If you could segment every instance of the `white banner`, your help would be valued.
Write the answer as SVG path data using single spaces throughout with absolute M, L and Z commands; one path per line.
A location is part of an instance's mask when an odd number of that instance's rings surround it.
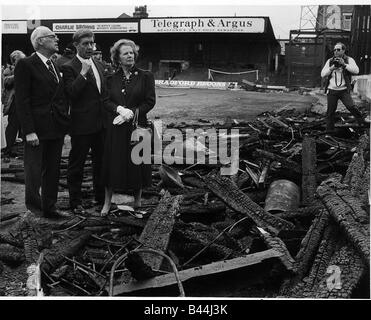
M 212 18 L 156 18 L 140 19 L 140 29 L 142 33 L 187 33 L 197 32 L 202 33 L 224 33 L 222 32 L 231 33 L 263 33 L 265 30 L 265 18 L 241 17 L 214 17 Z
M 223 89 L 221 90 L 233 89 L 237 88 L 237 82 L 220 82 L 200 81 L 196 81 L 176 80 L 155 80 L 155 84 L 161 86 L 183 88 L 189 88 L 210 89 Z
M 138 33 L 138 22 L 121 22 L 119 23 L 53 23 L 53 31 L 56 33 L 73 33 L 80 29 L 88 29 L 95 33 Z
M 2 21 L 2 33 L 5 34 L 27 34 L 27 21 Z

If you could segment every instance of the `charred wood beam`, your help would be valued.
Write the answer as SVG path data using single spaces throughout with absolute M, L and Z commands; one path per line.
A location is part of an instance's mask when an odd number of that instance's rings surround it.
M 364 136 L 360 137 L 360 142 L 356 149 L 357 151 L 353 156 L 348 168 L 345 176 L 342 183 L 349 185 L 352 195 L 360 198 L 366 205 L 368 202 L 368 192 L 370 184 L 370 165 L 369 156 L 366 156 L 367 150 L 369 143 L 369 138 Z
M 325 209 L 317 209 L 317 215 L 314 219 L 308 231 L 303 239 L 301 243 L 300 249 L 295 258 L 295 264 L 296 274 L 294 278 L 286 279 L 281 287 L 280 292 L 281 295 L 289 295 L 289 292 L 298 285 L 305 275 L 307 275 L 311 267 L 316 255 L 321 242 L 323 238 L 324 230 L 328 227 L 329 223 L 329 215 Z
M 326 273 L 323 277 L 322 281 L 319 281 L 313 297 L 316 298 L 350 298 L 354 290 L 358 285 L 362 277 L 366 271 L 366 268 L 359 254 L 351 247 L 345 244 L 336 250 L 331 259 Z
M 20 249 L 14 247 L 8 244 L 0 244 L 0 261 L 11 264 L 20 264 L 25 261 L 25 258 L 24 251 Z
M 284 265 L 287 270 L 295 273 L 296 271 L 295 265 L 295 261 L 292 257 L 287 248 L 285 244 L 280 238 L 271 236 L 269 233 L 264 231 L 259 228 L 260 233 L 265 243 L 268 247 L 275 250 L 283 254 L 279 257 L 279 259 L 283 265 Z
M 302 143 L 302 203 L 306 205 L 314 204 L 315 200 L 315 192 L 317 187 L 316 180 L 316 160 L 317 162 L 316 153 L 316 143 L 314 137 L 305 136 Z
M 180 271 L 179 272 L 179 277 L 182 282 L 192 278 L 210 275 L 237 269 L 252 265 L 258 264 L 268 259 L 281 257 L 282 253 L 272 249 L 236 258 L 230 260 L 220 261 L 205 265 Z M 113 295 L 115 296 L 135 291 L 152 288 L 157 288 L 164 287 L 176 284 L 177 282 L 173 273 L 156 277 L 148 280 L 131 282 L 127 284 L 115 286 Z
M 195 221 L 214 220 L 222 217 L 226 209 L 224 203 L 219 202 L 213 203 L 215 202 L 210 202 L 206 205 L 202 204 L 196 204 L 181 206 L 180 211 L 180 218 L 185 222 Z
M 176 216 L 179 210 L 183 197 L 182 195 L 175 196 L 171 196 L 169 192 L 166 191 L 155 210 L 149 218 L 146 225 L 143 230 L 139 240 L 143 248 L 149 248 L 165 252 L 167 248 L 174 224 Z M 147 254 L 143 254 L 143 261 L 152 268 L 156 270 L 159 269 L 163 260 L 163 256 L 158 255 Z
M 27 219 L 21 223 L 21 232 L 23 240 L 24 246 L 24 253 L 25 251 L 26 260 L 28 264 L 36 263 L 39 257 L 39 254 L 37 238 L 35 230 L 32 225 L 28 221 L 28 219 Z
M 300 277 L 304 276 L 308 271 L 315 256 L 323 235 L 324 230 L 328 226 L 329 222 L 329 216 L 326 210 L 320 209 L 318 214 L 313 221 L 307 233 L 303 239 L 301 244 L 301 248 L 295 258 L 296 260 L 296 266 L 297 272 Z
M 275 216 L 285 220 L 299 219 L 302 218 L 314 218 L 318 212 L 320 206 L 315 205 L 313 206 L 302 208 L 300 208 L 294 211 L 278 212 L 280 213 L 275 214 Z
M 281 163 L 281 165 L 289 170 L 291 170 L 298 174 L 301 174 L 302 172 L 301 167 L 294 161 L 287 159 L 284 157 L 264 150 L 258 149 L 256 149 L 256 152 L 259 156 L 270 159 L 270 160 L 277 161 Z
M 79 249 L 86 245 L 91 236 L 91 232 L 86 231 L 80 232 L 77 236 L 71 239 L 67 238 L 64 240 L 57 243 L 50 249 L 44 250 L 44 257 L 43 262 L 41 265 L 41 270 L 47 274 L 54 272 L 64 260 L 64 256 L 71 258 L 72 256 L 76 254 Z
M 0 243 L 4 243 L 9 244 L 18 248 L 23 248 L 23 241 L 16 237 L 12 236 L 13 235 L 9 232 L 3 232 L 5 233 L 0 233 Z
M 267 230 L 275 235 L 279 233 L 280 230 L 286 230 L 293 229 L 294 225 L 292 223 L 276 217 L 270 214 L 254 202 L 245 194 L 228 178 L 217 175 L 209 176 L 204 177 L 204 180 L 210 190 L 234 210 L 248 216 L 260 227 Z
M 370 249 L 370 245 L 369 241 L 370 237 L 369 218 L 367 214 L 363 209 L 360 200 L 352 196 L 346 185 L 342 185 L 339 181 L 329 179 L 321 184 L 317 189 L 317 193 L 332 217 L 336 222 L 344 231 L 350 241 L 359 252 L 364 261 L 369 265 Z
M 336 249 L 337 244 L 341 238 L 340 232 L 336 226 L 330 224 L 326 227 L 316 255 L 313 263 L 308 275 L 304 278 L 298 284 L 294 283 L 293 287 L 286 288 L 283 291 L 285 296 L 299 298 L 307 298 L 315 296 L 316 287 L 322 279 L 326 272 L 330 262 L 332 256 Z
M 3 222 L 7 221 L 19 216 L 22 212 L 11 212 L 7 213 L 2 213 L 0 217 L 0 225 Z

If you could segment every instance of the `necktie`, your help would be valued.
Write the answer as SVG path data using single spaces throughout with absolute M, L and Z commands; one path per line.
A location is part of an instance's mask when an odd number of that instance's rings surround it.
M 88 72 L 87 75 L 90 80 L 93 81 L 94 85 L 97 86 L 96 78 L 92 69 L 92 67 L 91 67 Z
M 53 75 L 54 81 L 58 83 L 58 79 L 56 74 L 52 65 L 52 62 L 49 60 L 47 60 L 48 69 L 51 73 Z

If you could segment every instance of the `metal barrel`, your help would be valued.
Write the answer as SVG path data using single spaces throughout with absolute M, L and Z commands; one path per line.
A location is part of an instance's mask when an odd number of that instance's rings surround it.
M 281 179 L 282 180 L 277 180 L 271 183 L 268 190 L 265 202 L 265 206 L 264 209 L 268 212 L 272 213 L 276 213 L 295 210 L 299 207 L 300 201 L 300 188 L 294 183 L 292 181 Z

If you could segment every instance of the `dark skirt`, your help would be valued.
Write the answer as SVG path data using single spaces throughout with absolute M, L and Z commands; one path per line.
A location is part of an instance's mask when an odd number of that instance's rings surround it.
M 131 153 L 132 147 L 130 143 L 131 133 L 132 133 L 131 122 L 120 125 L 113 125 L 111 120 L 106 132 L 104 152 L 103 156 L 102 179 L 103 186 L 109 187 L 115 190 L 122 191 L 136 190 L 150 186 L 152 181 L 151 168 L 151 164 L 141 164 L 137 165 L 132 162 L 131 157 Z

